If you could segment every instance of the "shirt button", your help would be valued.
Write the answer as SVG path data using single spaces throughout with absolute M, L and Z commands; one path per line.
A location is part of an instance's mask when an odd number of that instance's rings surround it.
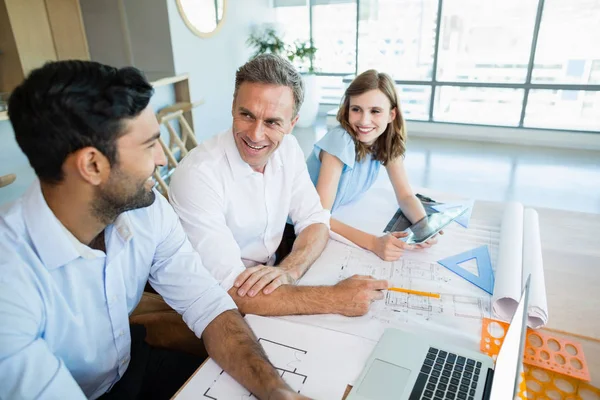
M 119 334 L 119 338 L 120 337 L 124 335 L 124 330 L 120 330 Z

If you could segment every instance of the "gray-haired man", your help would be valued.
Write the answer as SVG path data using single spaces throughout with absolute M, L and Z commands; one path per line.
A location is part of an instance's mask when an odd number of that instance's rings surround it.
M 311 287 L 294 285 L 323 251 L 327 241 L 330 215 L 321 205 L 319 197 L 310 179 L 303 154 L 295 138 L 289 135 L 298 119 L 298 112 L 303 100 L 303 85 L 301 77 L 288 61 L 273 55 L 262 55 L 248 62 L 237 71 L 232 111 L 233 119 L 232 128 L 210 139 L 191 152 L 178 167 L 171 180 L 170 199 L 194 248 L 201 254 L 206 266 L 233 298 L 242 312 L 263 315 L 279 315 L 333 313 L 354 316 L 366 313 L 372 301 L 383 297 L 381 290 L 387 288 L 387 282 L 357 275 L 332 286 Z M 275 253 L 281 242 L 288 217 L 292 220 L 297 237 L 289 255 L 282 260 L 276 260 Z

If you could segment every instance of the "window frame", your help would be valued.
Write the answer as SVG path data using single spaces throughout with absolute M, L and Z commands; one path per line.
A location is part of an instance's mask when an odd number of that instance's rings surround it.
M 533 83 L 532 78 L 534 66 L 535 56 L 544 8 L 545 0 L 538 0 L 538 4 L 532 36 L 526 78 L 524 83 L 496 83 L 437 80 L 438 56 L 443 5 L 444 0 L 438 0 L 436 20 L 436 26 L 434 52 L 431 80 L 395 80 L 396 85 L 429 86 L 431 93 L 427 120 L 419 119 L 413 121 L 435 123 L 480 126 L 491 126 L 503 128 L 517 128 L 531 130 L 556 131 L 586 133 L 600 133 L 600 131 L 590 130 L 538 127 L 533 127 L 524 125 L 530 90 L 558 90 L 581 91 L 600 91 L 600 85 L 590 84 L 555 84 Z M 524 90 L 518 125 L 502 125 L 475 123 L 436 121 L 434 117 L 434 111 L 437 89 L 446 86 L 480 88 L 497 88 L 520 89 Z M 359 51 L 359 24 L 361 0 L 354 0 L 356 4 L 355 55 L 355 70 L 353 76 L 346 73 L 322 72 L 316 72 L 316 75 L 321 76 L 343 77 L 344 83 L 357 74 Z M 319 5 L 319 0 L 308 0 L 306 5 L 309 9 L 310 39 L 313 40 L 313 5 Z

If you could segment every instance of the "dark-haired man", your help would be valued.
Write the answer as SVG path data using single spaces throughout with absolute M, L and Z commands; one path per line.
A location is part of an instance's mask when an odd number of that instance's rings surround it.
M 133 68 L 118 69 L 92 62 L 67 61 L 50 63 L 35 71 L 12 93 L 9 103 L 9 113 L 17 141 L 39 178 L 21 198 L 0 213 L 0 398 L 50 398 L 55 399 L 99 398 L 169 398 L 201 362 L 192 356 L 152 348 L 145 344 L 143 327 L 129 328 L 128 315 L 139 302 L 147 280 L 162 295 L 168 304 L 180 313 L 190 329 L 203 339 L 208 352 L 223 368 L 259 397 L 273 399 L 301 398 L 287 387 L 270 363 L 229 297 L 205 269 L 199 256 L 190 245 L 174 212 L 164 198 L 155 193 L 151 176 L 155 168 L 165 163 L 165 156 L 158 142 L 159 127 L 149 103 L 153 89 L 140 72 Z

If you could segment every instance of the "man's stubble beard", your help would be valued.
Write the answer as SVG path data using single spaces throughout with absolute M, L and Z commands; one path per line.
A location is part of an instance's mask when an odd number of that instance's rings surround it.
M 153 190 L 148 191 L 145 187 L 146 180 L 136 185 L 132 180 L 124 176 L 118 170 L 112 173 L 107 184 L 103 187 L 99 188 L 96 196 L 91 206 L 93 215 L 100 221 L 107 225 L 112 223 L 121 214 L 127 211 L 150 206 L 155 200 L 155 194 Z M 131 187 L 138 187 L 134 193 L 130 193 Z

